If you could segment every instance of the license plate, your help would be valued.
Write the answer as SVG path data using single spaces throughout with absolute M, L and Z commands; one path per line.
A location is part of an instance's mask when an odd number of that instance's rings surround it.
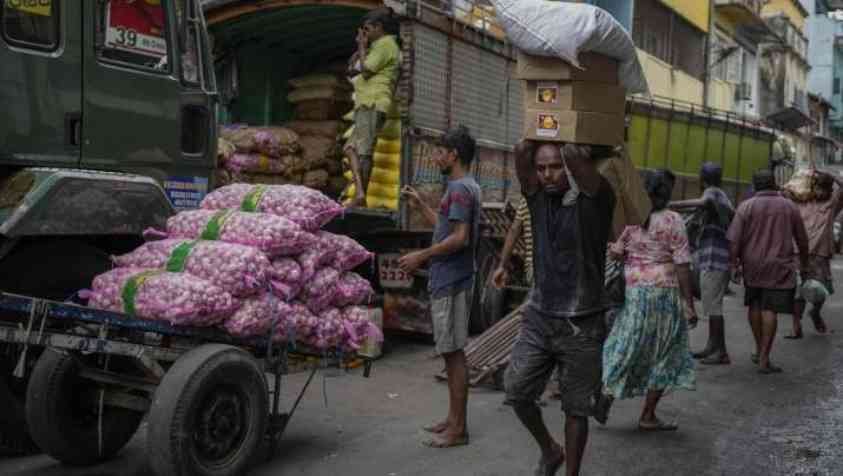
M 378 255 L 378 264 L 380 285 L 384 288 L 411 288 L 413 284 L 413 277 L 400 269 L 399 263 L 399 259 L 401 255 L 397 254 L 382 254 Z

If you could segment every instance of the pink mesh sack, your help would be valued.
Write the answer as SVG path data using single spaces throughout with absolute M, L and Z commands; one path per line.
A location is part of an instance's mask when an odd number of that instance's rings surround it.
M 89 306 L 93 308 L 125 313 L 129 315 L 151 320 L 166 321 L 174 325 L 195 326 L 210 326 L 218 324 L 233 314 L 239 308 L 239 303 L 228 293 L 221 288 L 207 281 L 188 274 L 167 272 L 142 268 L 125 267 L 112 270 L 96 277 L 89 295 Z

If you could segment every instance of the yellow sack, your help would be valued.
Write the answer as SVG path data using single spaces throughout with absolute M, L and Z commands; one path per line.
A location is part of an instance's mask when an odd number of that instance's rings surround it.
M 400 180 L 400 171 L 382 168 L 375 166 L 372 171 L 370 181 L 373 182 L 385 185 L 398 187 Z
M 401 150 L 401 144 L 400 140 L 391 140 L 379 138 L 375 149 L 376 153 L 391 154 L 399 154 Z
M 401 136 L 401 119 L 388 119 L 385 124 L 378 137 L 389 140 L 399 140 Z
M 348 141 L 351 137 L 353 134 L 354 130 L 354 126 L 353 125 L 347 129 L 343 134 L 342 136 L 343 140 Z
M 376 152 L 373 157 L 373 162 L 374 166 L 383 168 L 400 170 L 400 165 L 401 159 L 400 154 L 388 154 L 384 153 Z
M 378 197 L 373 197 L 369 196 L 367 199 L 367 206 L 370 208 L 378 208 L 387 209 L 393 211 L 398 211 L 399 201 L 396 199 L 386 199 Z
M 372 181 L 370 181 L 368 188 L 367 198 L 374 196 L 383 198 L 394 199 L 398 200 L 399 196 L 398 184 L 392 185 L 384 184 Z

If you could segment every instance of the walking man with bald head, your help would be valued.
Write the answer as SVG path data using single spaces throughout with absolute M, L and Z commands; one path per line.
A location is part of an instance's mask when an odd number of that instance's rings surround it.
M 524 141 L 516 150 L 517 173 L 529 210 L 533 234 L 534 284 L 525 307 L 520 333 L 512 353 L 505 380 L 508 403 L 512 404 L 518 417 L 540 446 L 542 454 L 534 474 L 538 476 L 554 476 L 567 459 L 566 472 L 568 476 L 578 475 L 588 436 L 588 417 L 595 415 L 595 399 L 600 393 L 602 377 L 602 348 L 607 333 L 603 314 L 607 307 L 604 297 L 604 266 L 616 197 L 608 181 L 599 174 L 595 160 L 603 150 L 592 146 Z M 565 414 L 565 450 L 548 431 L 536 402 L 553 372 L 558 367 L 562 409 Z M 503 273 L 497 280 L 506 281 Z

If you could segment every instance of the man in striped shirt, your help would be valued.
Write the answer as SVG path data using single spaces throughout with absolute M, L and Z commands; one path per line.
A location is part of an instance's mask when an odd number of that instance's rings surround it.
M 525 278 L 529 286 L 532 286 L 533 280 L 533 242 L 531 220 L 526 198 L 522 196 L 516 208 L 516 214 L 506 238 L 502 252 L 501 259 L 498 268 L 494 274 L 496 287 L 502 288 L 507 279 L 505 276 L 507 267 L 513 253 L 519 251 L 523 256 L 525 267 Z M 504 281 L 498 282 L 501 278 Z

